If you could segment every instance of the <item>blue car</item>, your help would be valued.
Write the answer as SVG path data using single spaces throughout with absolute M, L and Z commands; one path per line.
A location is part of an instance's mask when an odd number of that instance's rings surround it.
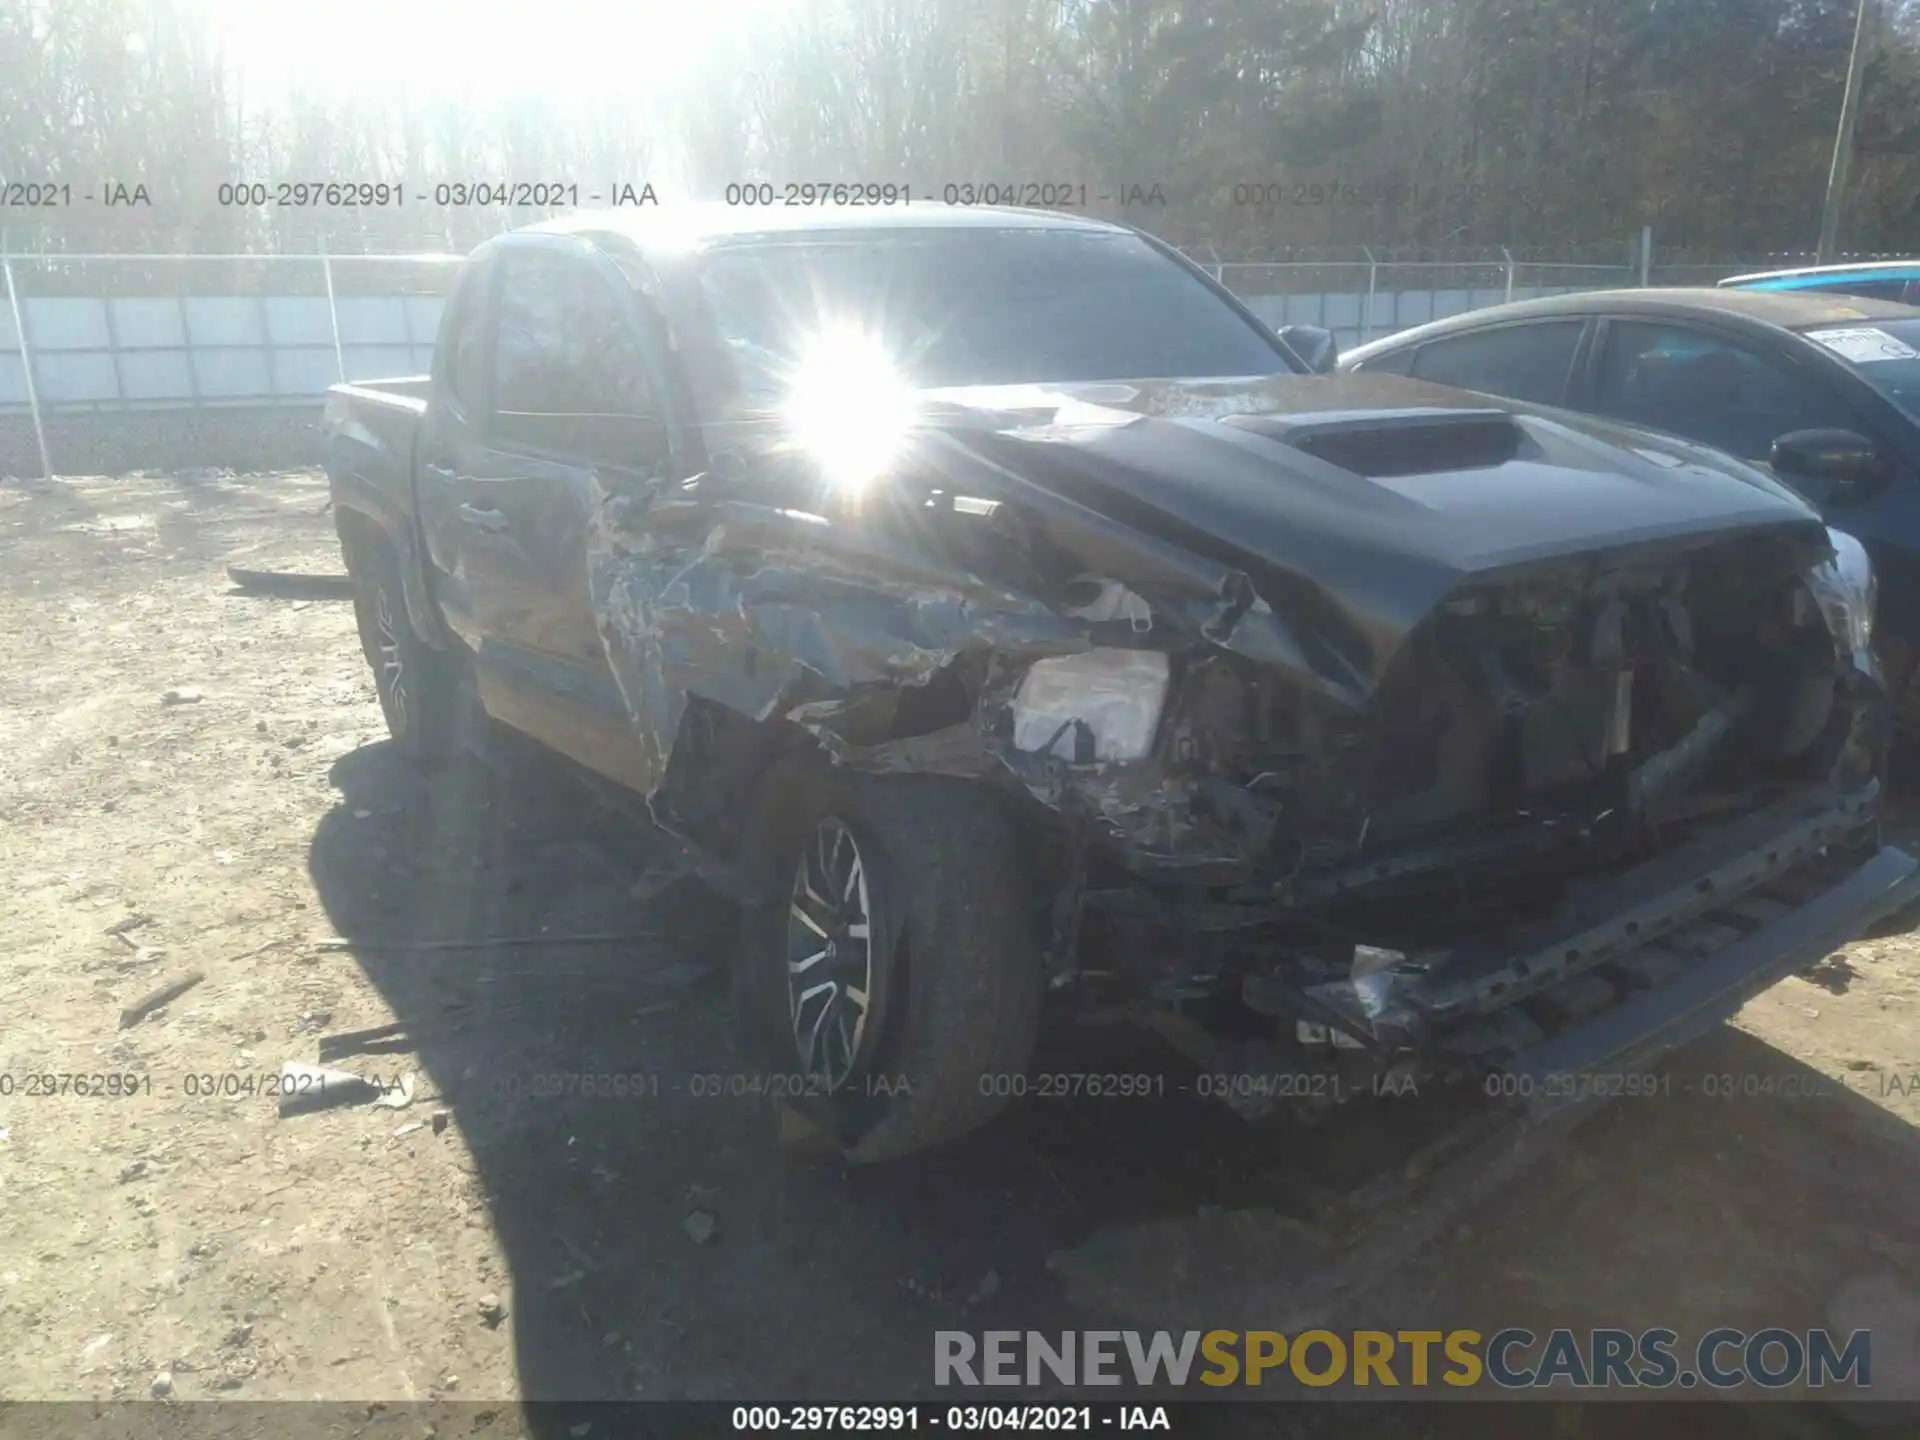
M 1906 739 L 1920 736 L 1920 308 L 1846 294 L 1726 288 L 1651 288 L 1588 292 L 1487 307 L 1398 333 L 1339 356 L 1338 371 L 1388 373 L 1594 415 L 1676 435 L 1766 467 L 1816 506 L 1831 527 L 1862 542 L 1880 578 L 1876 645 Z
M 1920 305 L 1920 259 L 1833 265 L 1769 271 L 1731 277 L 1718 282 L 1718 287 L 1771 292 L 1809 292 L 1833 295 L 1846 295 Z

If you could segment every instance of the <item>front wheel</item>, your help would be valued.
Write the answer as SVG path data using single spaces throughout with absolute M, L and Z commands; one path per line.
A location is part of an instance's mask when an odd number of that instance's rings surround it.
M 1007 1105 L 1008 1075 L 1025 1075 L 1038 1028 L 1044 984 L 1031 896 L 1011 818 L 994 795 L 977 786 L 944 778 L 832 774 L 814 779 L 783 778 L 767 788 L 750 832 L 751 866 L 777 900 L 745 913 L 733 972 L 744 1045 L 755 1067 L 780 1078 L 782 1097 L 857 1162 L 889 1159 L 939 1146 L 981 1126 Z

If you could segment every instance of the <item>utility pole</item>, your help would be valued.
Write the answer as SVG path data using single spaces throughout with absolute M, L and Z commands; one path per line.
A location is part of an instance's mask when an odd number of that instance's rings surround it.
M 1853 141 L 1859 91 L 1865 56 L 1867 16 L 1870 0 L 1859 0 L 1855 30 L 1822 217 L 1816 260 L 1820 264 L 1831 263 L 1836 242 Z

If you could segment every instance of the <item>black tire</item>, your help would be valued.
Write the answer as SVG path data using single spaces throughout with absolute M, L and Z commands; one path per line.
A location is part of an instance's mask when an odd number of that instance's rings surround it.
M 742 1042 L 754 1070 L 776 1077 L 774 1094 L 858 1163 L 888 1160 L 939 1146 L 976 1129 L 1009 1105 L 1010 1077 L 1025 1076 L 1039 1026 L 1044 982 L 1030 889 L 1012 821 L 997 797 L 976 785 L 945 778 L 833 774 L 802 779 L 781 776 L 764 788 L 749 836 L 748 868 L 780 900 L 744 913 L 732 971 Z M 831 1084 L 830 1035 L 810 1061 L 800 1032 L 807 1012 L 788 983 L 795 936 L 812 944 L 788 900 L 809 846 L 817 868 L 825 836 L 850 836 L 864 872 L 869 931 L 866 1027 L 840 1085 Z M 808 1035 L 822 1038 L 818 1018 Z
M 410 759 L 431 764 L 459 754 L 465 745 L 469 705 L 458 658 L 428 645 L 415 632 L 406 608 L 397 555 L 387 541 L 363 539 L 349 548 L 348 566 L 353 582 L 353 602 L 363 651 L 373 672 L 379 700 L 393 742 Z

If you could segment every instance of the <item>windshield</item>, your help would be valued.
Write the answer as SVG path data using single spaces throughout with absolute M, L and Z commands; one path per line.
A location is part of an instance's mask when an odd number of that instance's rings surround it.
M 822 331 L 854 325 L 876 335 L 907 382 L 918 387 L 1267 375 L 1294 370 L 1282 352 L 1198 278 L 1135 235 L 1051 229 L 1047 230 L 892 232 L 880 235 L 745 245 L 718 250 L 699 262 L 700 287 L 718 337 L 733 360 L 742 401 L 753 404 L 775 401 L 796 358 Z
M 1826 326 L 1806 332 L 1809 339 L 1820 344 L 1849 364 L 1855 373 L 1916 421 L 1920 421 L 1920 317 L 1907 319 L 1860 322 L 1847 326 Z

